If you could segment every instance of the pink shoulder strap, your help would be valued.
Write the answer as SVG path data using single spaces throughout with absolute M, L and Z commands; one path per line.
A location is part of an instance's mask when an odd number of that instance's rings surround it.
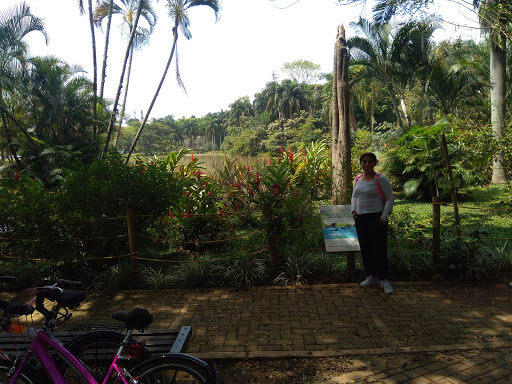
M 382 198 L 383 201 L 385 201 L 385 199 L 380 186 L 378 178 L 382 174 L 377 172 L 375 176 L 377 188 L 377 192 L 378 196 Z
M 382 192 L 378 179 L 379 177 L 382 173 L 377 172 L 375 175 L 377 190 L 377 195 L 382 198 L 383 201 L 385 201 L 385 198 Z M 354 184 L 354 188 L 357 183 L 358 179 L 359 180 L 363 174 L 362 172 L 355 177 Z

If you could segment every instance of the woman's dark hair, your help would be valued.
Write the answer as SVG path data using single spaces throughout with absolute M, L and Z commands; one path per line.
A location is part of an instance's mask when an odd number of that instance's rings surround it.
M 360 157 L 360 163 L 362 162 L 364 157 L 369 157 L 369 158 L 377 163 L 377 159 L 375 154 L 370 152 L 366 153 L 363 153 Z

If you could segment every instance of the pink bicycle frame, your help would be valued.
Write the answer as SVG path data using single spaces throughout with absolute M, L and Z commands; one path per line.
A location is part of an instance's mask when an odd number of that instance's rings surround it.
M 81 362 L 66 349 L 55 339 L 40 331 L 36 336 L 30 346 L 25 357 L 17 368 L 13 376 L 10 381 L 10 384 L 14 384 L 34 352 L 46 370 L 49 376 L 55 384 L 66 384 L 65 379 L 45 346 L 48 346 L 57 352 L 72 365 L 85 380 L 90 384 L 99 384 L 96 380 Z M 103 381 L 103 384 L 107 383 L 108 379 L 114 370 L 119 374 L 123 371 L 117 366 L 118 354 L 116 354 L 112 363 Z M 118 376 L 123 384 L 131 384 L 121 375 Z

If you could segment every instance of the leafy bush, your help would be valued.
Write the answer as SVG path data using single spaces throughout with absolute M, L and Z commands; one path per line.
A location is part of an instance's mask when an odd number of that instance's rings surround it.
M 441 196 L 445 198 L 450 198 L 451 187 L 441 149 L 441 135 L 445 134 L 452 171 L 454 186 L 458 188 L 469 185 L 474 185 L 480 180 L 469 160 L 464 147 L 460 145 L 456 139 L 457 135 L 447 119 L 442 119 L 432 126 L 410 128 L 397 142 L 401 147 L 387 151 L 386 160 L 383 165 L 385 173 L 396 183 L 407 198 L 429 200 L 433 196 Z

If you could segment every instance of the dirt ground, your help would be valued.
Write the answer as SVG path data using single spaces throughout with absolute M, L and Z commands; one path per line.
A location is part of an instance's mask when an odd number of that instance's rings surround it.
M 340 374 L 354 369 L 353 365 L 350 360 L 344 357 L 337 358 L 284 359 L 274 360 L 221 361 L 216 363 L 217 370 L 226 384 L 259 384 L 263 383 L 272 384 L 304 384 L 323 383 Z

